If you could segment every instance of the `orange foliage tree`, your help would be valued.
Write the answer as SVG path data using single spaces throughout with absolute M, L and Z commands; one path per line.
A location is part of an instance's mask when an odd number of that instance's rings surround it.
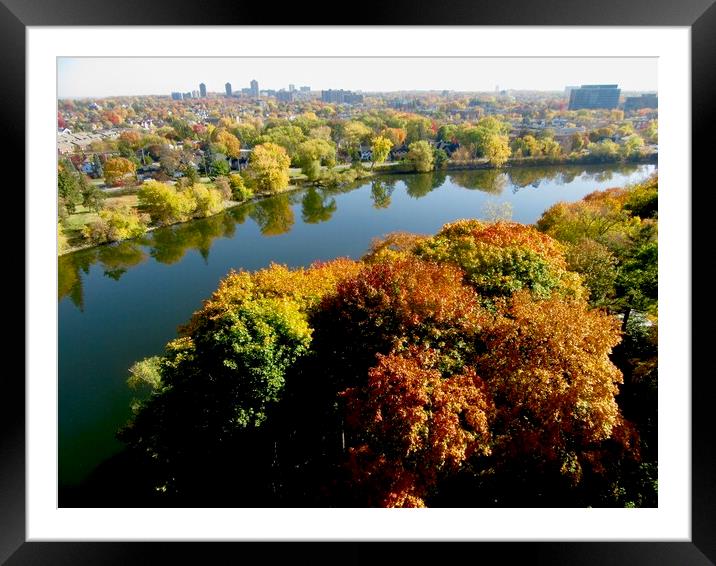
M 483 376 L 497 407 L 495 426 L 497 458 L 513 464 L 523 458 L 538 455 L 538 459 L 548 464 L 558 464 L 561 472 L 579 481 L 584 454 L 611 436 L 614 429 L 622 421 L 615 397 L 623 376 L 608 358 L 611 350 L 620 340 L 619 322 L 601 311 L 590 310 L 586 301 L 555 298 L 537 302 L 527 293 L 521 292 L 506 300 L 501 314 L 483 334 L 486 349 L 476 360 L 477 371 Z
M 395 507 L 424 507 L 427 491 L 445 474 L 457 471 L 465 460 L 474 454 L 488 454 L 490 435 L 487 418 L 491 408 L 485 386 L 471 368 L 466 368 L 459 374 L 444 378 L 435 367 L 438 357 L 436 351 L 411 348 L 403 355 L 378 356 L 377 365 L 368 371 L 368 382 L 364 388 L 349 388 L 341 394 L 347 400 L 347 423 L 354 435 L 355 446 L 349 448 L 348 466 L 354 483 L 351 488 L 360 490 L 358 498 L 370 506 Z

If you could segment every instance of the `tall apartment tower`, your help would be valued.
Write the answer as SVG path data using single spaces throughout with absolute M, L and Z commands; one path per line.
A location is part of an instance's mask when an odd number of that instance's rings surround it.
M 199 88 L 200 97 L 202 98 L 206 98 L 207 94 L 206 86 L 204 83 L 200 83 Z
M 251 96 L 256 99 L 260 98 L 259 97 L 259 87 L 258 82 L 254 79 L 255 80 L 251 80 L 250 85 Z
M 225 85 L 225 90 L 226 96 L 229 96 L 229 98 L 232 94 L 232 88 L 231 83 L 227 82 Z

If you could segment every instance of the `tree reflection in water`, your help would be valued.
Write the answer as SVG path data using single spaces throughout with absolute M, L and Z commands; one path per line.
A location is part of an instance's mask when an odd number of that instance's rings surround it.
M 312 187 L 307 190 L 302 199 L 302 219 L 304 223 L 315 224 L 330 220 L 337 207 L 336 199 L 332 197 L 329 200 L 328 195 L 325 191 Z
M 484 170 L 455 171 L 450 173 L 450 179 L 453 184 L 471 190 L 478 190 L 492 194 L 497 195 L 501 194 L 509 183 L 509 178 L 507 173 L 496 169 L 488 169 Z
M 294 204 L 291 194 L 282 194 L 256 202 L 248 213 L 250 218 L 258 225 L 262 235 L 267 236 L 271 236 L 280 235 L 289 232 L 295 223 L 295 216 L 291 205 Z
M 392 179 L 374 179 L 371 183 L 371 196 L 374 208 L 379 209 L 388 208 L 391 203 L 391 195 L 395 189 L 396 181 Z

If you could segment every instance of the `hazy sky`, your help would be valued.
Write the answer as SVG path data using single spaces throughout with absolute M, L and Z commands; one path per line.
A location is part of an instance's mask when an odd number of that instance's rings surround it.
M 208 92 L 224 92 L 224 84 L 229 81 L 235 91 L 248 86 L 251 79 L 257 79 L 260 89 L 288 88 L 288 84 L 307 85 L 316 90 L 332 88 L 368 91 L 427 90 L 492 91 L 498 86 L 502 89 L 562 91 L 567 85 L 606 83 L 619 85 L 624 90 L 657 91 L 657 58 L 423 58 L 286 58 L 183 58 L 58 58 L 58 98 L 156 94 L 166 95 L 173 91 L 185 92 L 199 89 L 199 82 L 205 82 Z

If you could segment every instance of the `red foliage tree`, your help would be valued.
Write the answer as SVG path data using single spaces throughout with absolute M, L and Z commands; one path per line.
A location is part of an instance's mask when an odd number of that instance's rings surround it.
M 367 386 L 360 388 L 350 388 L 342 393 L 347 402 L 347 423 L 357 444 L 349 448 L 348 468 L 355 486 L 368 506 L 399 507 L 422 507 L 429 490 L 442 476 L 457 471 L 465 460 L 475 454 L 488 454 L 490 437 L 488 422 L 491 406 L 485 386 L 470 367 L 459 374 L 444 378 L 435 367 L 439 357 L 435 351 L 411 348 L 403 355 L 379 356 L 377 365 L 369 370 Z

